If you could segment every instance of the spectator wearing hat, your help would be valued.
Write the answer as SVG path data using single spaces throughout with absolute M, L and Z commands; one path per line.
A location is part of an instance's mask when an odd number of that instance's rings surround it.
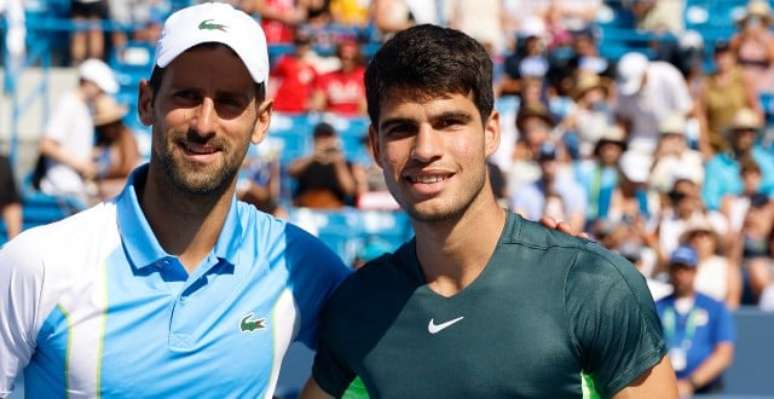
M 323 122 L 315 126 L 313 134 L 313 153 L 309 155 L 296 160 L 289 166 L 288 171 L 291 177 L 295 178 L 298 183 L 293 198 L 295 206 L 324 209 L 335 209 L 347 205 L 354 205 L 354 198 L 357 189 L 355 176 L 352 164 L 345 159 L 336 131 L 330 124 Z
M 742 192 L 736 195 L 725 195 L 722 201 L 721 212 L 726 216 L 729 221 L 729 229 L 731 233 L 739 233 L 742 229 L 749 209 L 752 203 L 756 201 L 760 202 L 762 197 L 768 200 L 768 196 L 761 191 L 762 175 L 761 169 L 752 158 L 743 159 L 740 165 L 740 177 L 743 187 Z
M 93 120 L 96 132 L 96 143 L 97 173 L 99 196 L 101 200 L 110 198 L 119 193 L 131 171 L 140 163 L 140 157 L 137 142 L 132 131 L 122 122 L 128 111 L 126 107 L 120 105 L 110 96 L 104 95 L 95 100 Z
M 742 286 L 741 275 L 738 262 L 733 261 L 725 256 L 721 255 L 720 237 L 712 223 L 706 218 L 695 218 L 686 228 L 680 239 L 680 243 L 687 245 L 694 249 L 697 255 L 697 273 L 694 286 L 697 291 L 709 296 L 718 301 L 725 303 L 727 308 L 732 309 L 738 308 L 740 303 Z
M 64 95 L 52 114 L 39 145 L 43 166 L 39 184 L 40 190 L 49 195 L 73 196 L 87 203 L 87 191 L 85 182 L 95 178 L 98 172 L 97 164 L 91 159 L 94 140 L 94 123 L 90 109 L 92 108 L 96 99 L 102 95 L 117 93 L 118 84 L 110 67 L 100 60 L 91 59 L 84 62 L 79 68 L 79 84 L 75 90 Z
M 626 2 L 635 17 L 636 27 L 638 30 L 661 34 L 666 33 L 670 33 L 677 36 L 684 30 L 682 14 L 683 16 L 684 0 L 634 0 Z
M 619 161 L 619 166 L 622 178 L 618 180 L 618 185 L 612 196 L 608 217 L 613 221 L 627 224 L 632 223 L 644 223 L 648 225 L 655 220 L 655 216 L 659 213 L 660 203 L 657 195 L 650 191 L 647 182 L 652 162 L 651 158 L 638 152 L 629 150 L 622 155 Z
M 660 135 L 657 149 L 654 155 L 653 167 L 649 177 L 650 186 L 662 193 L 668 192 L 678 178 L 685 178 L 694 182 L 698 185 L 702 184 L 704 177 L 704 167 L 701 155 L 698 151 L 691 149 L 688 145 L 686 137 L 686 122 L 684 116 L 680 114 L 672 114 L 661 123 L 659 130 Z
M 739 65 L 735 54 L 727 43 L 720 43 L 715 46 L 714 55 L 715 72 L 705 78 L 701 86 L 698 99 L 697 109 L 705 121 L 703 140 L 701 144 L 703 146 L 702 151 L 708 156 L 718 152 L 727 150 L 729 146 L 723 134 L 725 130 L 731 123 L 736 113 L 743 108 L 750 108 L 759 112 L 757 95 L 752 83 L 748 81 Z
M 536 221 L 545 216 L 568 222 L 571 227 L 577 231 L 581 231 L 585 225 L 586 205 L 586 195 L 581 186 L 576 183 L 568 169 L 563 167 L 562 163 L 557 159 L 557 149 L 551 143 L 544 143 L 537 154 L 537 160 L 541 173 L 541 177 L 535 181 L 511 193 L 511 209 L 515 212 L 530 220 Z
M 759 131 L 762 127 L 762 123 L 757 113 L 745 107 L 737 112 L 727 132 L 730 145 L 730 149 L 714 156 L 707 164 L 705 170 L 706 179 L 702 194 L 703 201 L 708 209 L 716 210 L 720 208 L 724 196 L 731 195 L 737 195 L 743 191 L 743 185 L 739 178 L 741 162 L 749 158 L 755 161 L 762 173 L 761 192 L 770 196 L 774 194 L 774 156 L 755 143 Z
M 698 258 L 695 250 L 688 246 L 680 246 L 672 253 L 669 260 L 669 274 L 674 293 L 655 303 L 662 323 L 665 339 L 669 348 L 669 357 L 677 376 L 680 398 L 690 397 L 694 394 L 715 393 L 723 391 L 722 374 L 732 363 L 734 354 L 735 328 L 732 316 L 724 304 L 695 290 L 695 282 L 697 274 Z
M 619 181 L 619 160 L 626 149 L 625 134 L 622 128 L 618 126 L 607 126 L 595 146 L 592 159 L 580 161 L 576 165 L 575 171 L 577 181 L 582 185 L 587 196 L 587 212 L 586 217 L 589 222 L 606 218 L 610 209 L 612 198 Z
M 331 112 L 345 116 L 351 116 L 364 115 L 366 111 L 366 105 L 364 79 L 364 69 L 358 44 L 350 41 L 338 44 L 337 55 L 342 63 L 338 70 L 321 75 L 316 81 L 312 105 L 313 110 L 325 112 Z
M 22 229 L 22 213 L 21 198 L 18 191 L 11 163 L 8 157 L 0 154 L 0 215 L 5 225 L 6 238 L 11 239 L 20 233 Z
M 314 85 L 318 75 L 312 60 L 314 53 L 311 36 L 298 32 L 294 38 L 295 49 L 293 53 L 284 55 L 278 60 L 271 74 L 277 88 L 274 96 L 275 100 L 273 108 L 276 112 L 299 113 L 307 112 L 310 108 L 310 103 L 314 90 Z
M 655 151 L 658 140 L 659 125 L 667 117 L 674 113 L 679 113 L 686 116 L 692 111 L 693 105 L 686 82 L 679 70 L 667 62 L 659 61 L 650 61 L 642 54 L 633 52 L 626 54 L 621 58 L 617 67 L 617 87 L 619 95 L 617 110 L 617 114 L 627 131 L 630 149 L 650 154 Z
M 581 72 L 572 91 L 572 96 L 576 105 L 568 116 L 562 121 L 561 126 L 566 132 L 573 132 L 578 135 L 580 156 L 585 159 L 590 158 L 597 142 L 606 130 L 606 127 L 614 122 L 612 108 L 608 102 L 609 94 L 608 87 L 597 74 L 587 72 Z
M 769 29 L 773 19 L 771 9 L 767 0 L 749 0 L 744 16 L 739 21 L 739 31 L 730 42 L 731 48 L 736 54 L 741 65 L 748 78 L 753 84 L 757 94 L 774 91 L 774 35 Z

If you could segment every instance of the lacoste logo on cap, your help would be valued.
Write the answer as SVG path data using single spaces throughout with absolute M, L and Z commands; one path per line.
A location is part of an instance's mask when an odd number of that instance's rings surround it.
M 212 23 L 213 19 L 207 19 L 205 20 L 204 20 L 199 24 L 198 29 L 203 30 L 218 30 L 224 32 L 226 32 L 227 28 L 228 27 L 222 24 Z
M 264 318 L 254 319 L 254 313 L 250 313 L 241 319 L 240 328 L 241 332 L 253 332 L 259 330 L 266 328 L 264 324 L 265 320 Z

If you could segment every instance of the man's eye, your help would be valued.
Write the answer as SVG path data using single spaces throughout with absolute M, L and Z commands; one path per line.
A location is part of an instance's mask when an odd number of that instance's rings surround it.
M 460 119 L 452 118 L 446 118 L 448 119 L 443 119 L 438 122 L 438 125 L 439 126 L 435 127 L 440 129 L 464 125 L 465 122 Z
M 188 90 L 182 90 L 184 91 L 179 91 L 175 93 L 175 97 L 184 100 L 196 100 L 198 96 L 195 92 Z

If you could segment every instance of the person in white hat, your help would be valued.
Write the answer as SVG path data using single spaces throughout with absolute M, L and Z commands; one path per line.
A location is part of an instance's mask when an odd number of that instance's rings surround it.
M 75 197 L 86 204 L 89 197 L 85 183 L 96 175 L 96 166 L 91 158 L 94 139 L 94 127 L 91 112 L 95 99 L 104 94 L 115 94 L 118 90 L 118 82 L 109 66 L 97 59 L 89 59 L 82 63 L 78 69 L 79 83 L 76 89 L 63 95 L 48 122 L 39 145 L 40 152 L 44 169 L 40 181 L 36 183 L 43 192 L 50 195 Z
M 297 228 L 235 199 L 236 176 L 250 144 L 262 141 L 271 119 L 272 100 L 265 98 L 268 58 L 264 35 L 256 20 L 224 3 L 206 3 L 179 10 L 166 20 L 157 49 L 154 70 L 149 81 L 141 82 L 138 101 L 140 120 L 153 129 L 150 163 L 133 170 L 123 191 L 115 198 L 60 222 L 28 230 L 0 249 L 0 398 L 10 393 L 18 373 L 24 372 L 27 397 L 272 397 L 285 351 L 293 340 L 315 345 L 317 313 L 329 294 L 349 271 L 339 258 L 319 240 Z
M 659 136 L 659 126 L 662 121 L 673 113 L 680 113 L 685 117 L 691 112 L 693 105 L 685 80 L 677 68 L 666 62 L 660 61 L 649 61 L 646 56 L 640 53 L 632 52 L 624 55 L 618 63 L 616 86 L 619 94 L 617 110 L 618 116 L 627 128 L 629 147 L 638 151 L 652 153 L 656 148 Z
M 666 118 L 661 124 L 659 129 L 660 135 L 658 146 L 655 153 L 653 167 L 648 180 L 651 187 L 662 193 L 668 192 L 672 187 L 675 181 L 680 178 L 687 178 L 699 185 L 704 181 L 704 167 L 701 155 L 698 151 L 691 149 L 688 145 L 686 137 L 686 121 L 682 114 L 673 114 Z

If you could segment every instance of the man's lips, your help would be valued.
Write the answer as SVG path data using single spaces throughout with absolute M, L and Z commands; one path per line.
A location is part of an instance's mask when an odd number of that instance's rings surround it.
M 188 142 L 179 142 L 178 145 L 186 157 L 192 160 L 200 162 L 208 162 L 215 158 L 215 157 L 221 150 L 219 147 L 208 144 L 203 144 Z
M 454 176 L 454 173 L 447 171 L 436 170 L 438 171 L 421 171 L 406 173 L 403 175 L 403 179 L 408 182 L 411 188 L 418 193 L 424 195 L 431 195 L 438 194 L 443 188 L 448 180 Z

